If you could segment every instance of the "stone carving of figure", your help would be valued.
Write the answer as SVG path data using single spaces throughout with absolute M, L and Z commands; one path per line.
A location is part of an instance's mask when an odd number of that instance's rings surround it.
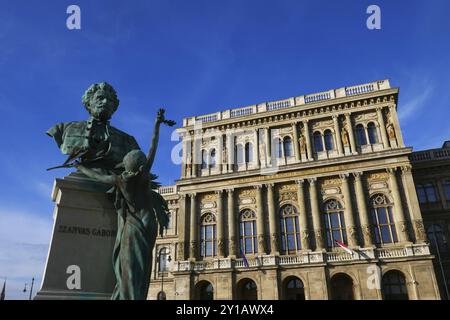
M 169 220 L 167 203 L 160 194 L 153 190 L 159 185 L 153 180 L 157 177 L 150 172 L 156 152 L 159 136 L 159 128 L 162 123 L 172 126 L 176 123 L 165 119 L 164 110 L 160 109 L 157 116 L 150 149 L 147 156 L 140 150 L 133 150 L 125 154 L 122 164 L 125 170 L 119 175 L 115 174 L 101 174 L 85 166 L 82 159 L 74 164 L 80 171 L 89 177 L 113 186 L 115 197 L 114 204 L 118 214 L 118 228 L 116 241 L 113 253 L 114 270 L 116 277 L 116 285 L 111 299 L 130 300 L 144 300 L 147 296 L 152 264 L 152 252 L 154 247 L 159 225 L 159 233 L 162 237 L 164 228 L 167 228 Z
M 345 127 L 342 127 L 341 131 L 342 141 L 344 146 L 348 146 L 349 144 L 349 138 L 347 130 Z
M 386 117 L 387 119 L 387 123 L 386 127 L 389 137 L 391 140 L 395 140 L 396 139 L 396 135 L 393 122 L 392 120 L 392 116 L 390 112 L 391 111 L 387 111 Z
M 306 154 L 306 139 L 304 134 L 302 134 L 299 139 L 299 141 L 301 153 Z

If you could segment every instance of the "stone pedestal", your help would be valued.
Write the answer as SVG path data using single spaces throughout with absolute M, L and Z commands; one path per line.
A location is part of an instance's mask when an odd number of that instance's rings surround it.
M 55 180 L 51 199 L 56 203 L 54 213 L 54 226 L 41 288 L 35 299 L 109 299 L 115 286 L 115 279 L 112 262 L 112 256 L 117 230 L 117 215 L 112 203 L 105 192 L 108 190 L 108 186 L 74 174 L 64 178 Z

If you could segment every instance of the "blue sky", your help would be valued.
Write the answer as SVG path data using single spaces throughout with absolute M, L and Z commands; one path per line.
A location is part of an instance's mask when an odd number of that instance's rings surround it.
M 116 88 L 121 104 L 112 121 L 113 125 L 135 136 L 142 148 L 146 150 L 149 145 L 153 121 L 157 108 L 165 106 L 168 116 L 180 123 L 184 117 L 388 78 L 393 86 L 400 87 L 399 116 L 406 144 L 417 150 L 440 147 L 443 141 L 450 138 L 449 114 L 450 100 L 450 2 L 446 0 L 418 1 L 389 0 L 297 1 L 194 0 L 128 1 L 40 1 L 32 4 L 23 0 L 8 1 L 0 0 L 0 151 L 0 278 L 8 277 L 7 298 L 27 298 L 20 290 L 34 275 L 40 284 L 51 233 L 53 204 L 50 197 L 53 180 L 70 172 L 66 170 L 46 172 L 46 168 L 60 163 L 65 159 L 44 131 L 57 122 L 87 119 L 87 115 L 81 103 L 81 95 L 92 82 L 107 81 Z M 170 141 L 171 130 L 164 127 L 154 169 L 163 184 L 171 184 L 180 176 L 181 168 L 166 161 L 175 142 Z M 382 30 L 366 29 L 366 8 L 372 4 L 380 5 L 382 15 Z M 71 3 L 81 7 L 81 30 L 67 30 L 66 25 L 66 9 Z

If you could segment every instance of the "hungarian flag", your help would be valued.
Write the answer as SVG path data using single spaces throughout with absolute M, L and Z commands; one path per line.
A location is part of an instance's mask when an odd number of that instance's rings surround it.
M 245 267 L 249 268 L 249 264 L 247 259 L 241 247 L 241 253 Z
M 3 288 L 0 295 L 0 300 L 5 300 L 5 291 L 6 279 L 4 282 Z
M 343 243 L 337 240 L 334 240 L 336 244 L 347 252 L 347 253 L 352 255 L 353 253 L 353 251 Z

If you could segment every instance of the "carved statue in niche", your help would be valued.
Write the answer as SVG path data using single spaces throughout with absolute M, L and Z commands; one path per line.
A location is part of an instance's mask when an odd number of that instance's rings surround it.
M 342 141 L 344 146 L 348 146 L 349 144 L 349 139 L 347 130 L 345 126 L 343 128 L 342 126 L 341 133 Z
M 387 119 L 387 123 L 386 128 L 390 139 L 392 140 L 396 139 L 396 135 L 392 118 L 391 112 L 389 111 L 387 111 L 386 116 Z

